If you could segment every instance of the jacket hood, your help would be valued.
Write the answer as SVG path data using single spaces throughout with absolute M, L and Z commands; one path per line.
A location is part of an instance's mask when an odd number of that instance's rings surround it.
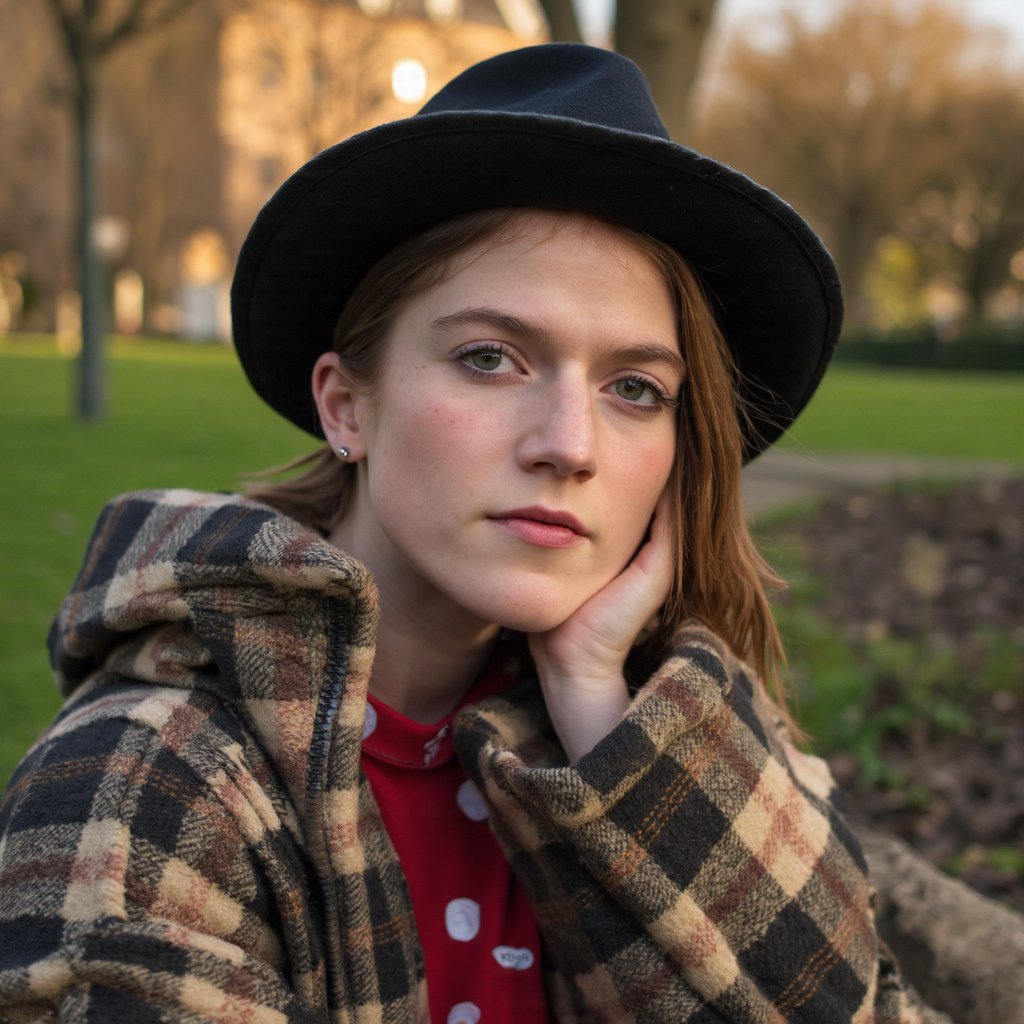
M 306 790 L 309 758 L 330 745 L 329 732 L 341 725 L 360 733 L 377 626 L 377 594 L 367 570 L 312 531 L 267 506 L 239 496 L 176 490 L 139 492 L 117 498 L 103 509 L 88 547 L 82 569 L 49 634 L 51 660 L 62 692 L 68 696 L 89 679 L 92 685 L 127 681 L 212 692 L 236 707 L 273 757 L 294 794 Z

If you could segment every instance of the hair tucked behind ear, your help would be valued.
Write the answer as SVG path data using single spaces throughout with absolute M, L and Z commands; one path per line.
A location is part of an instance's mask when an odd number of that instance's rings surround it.
M 611 223 L 610 227 L 648 256 L 661 271 L 678 305 L 680 345 L 686 368 L 677 434 L 677 451 L 669 486 L 673 501 L 671 529 L 677 554 L 673 584 L 650 647 L 662 648 L 685 621 L 696 619 L 713 629 L 765 679 L 789 724 L 783 681 L 785 662 L 780 636 L 770 611 L 767 592 L 783 585 L 755 548 L 744 518 L 740 479 L 743 455 L 740 403 L 733 360 L 695 274 L 674 249 L 643 233 Z M 405 303 L 446 278 L 461 255 L 513 232 L 521 211 L 504 209 L 474 212 L 439 224 L 390 251 L 372 268 L 348 302 L 335 330 L 334 347 L 350 374 L 372 392 L 391 325 Z M 355 467 L 341 463 L 327 447 L 274 472 L 305 470 L 288 480 L 251 486 L 247 493 L 328 534 L 345 513 L 355 485 Z

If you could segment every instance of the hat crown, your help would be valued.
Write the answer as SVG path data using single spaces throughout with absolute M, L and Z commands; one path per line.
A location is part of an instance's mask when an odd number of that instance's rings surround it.
M 463 112 L 515 113 L 567 119 L 590 125 L 668 140 L 669 136 L 657 112 L 647 80 L 637 64 L 617 53 L 579 44 L 547 44 L 504 53 L 469 68 L 442 88 L 421 110 L 418 115 Z

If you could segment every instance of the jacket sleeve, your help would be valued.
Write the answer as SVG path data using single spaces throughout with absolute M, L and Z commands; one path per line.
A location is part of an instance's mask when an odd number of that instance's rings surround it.
M 550 961 L 553 1007 L 561 1021 L 714 1022 L 916 1022 L 930 1019 L 909 995 L 875 930 L 865 862 L 854 837 L 835 810 L 825 763 L 800 753 L 780 738 L 775 711 L 750 673 L 709 633 L 695 626 L 679 633 L 672 655 L 640 690 L 621 724 L 572 768 L 554 742 L 539 696 L 507 695 L 470 708 L 460 718 L 457 735 L 462 760 L 493 807 L 492 826 L 532 900 Z
M 274 920 L 284 903 L 274 892 L 289 880 L 269 878 L 260 854 L 278 842 L 269 826 L 274 818 L 249 797 L 227 762 L 200 778 L 194 767 L 138 723 L 100 714 L 73 728 L 60 726 L 31 753 L 13 779 L 0 811 L 0 1021 L 103 1021 L 109 1024 L 245 1022 L 272 1024 L 327 1019 L 300 996 L 303 980 L 314 982 L 318 965 L 307 962 L 304 976 L 281 943 Z M 188 713 L 187 706 L 166 714 Z

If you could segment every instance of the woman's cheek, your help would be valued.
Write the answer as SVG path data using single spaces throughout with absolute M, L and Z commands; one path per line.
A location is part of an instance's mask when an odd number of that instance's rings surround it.
M 674 431 L 670 443 L 635 448 L 632 455 L 623 455 L 621 464 L 624 468 L 614 488 L 614 496 L 624 503 L 632 496 L 630 524 L 634 532 L 635 548 L 646 532 L 658 501 L 664 491 L 670 477 L 675 453 Z

